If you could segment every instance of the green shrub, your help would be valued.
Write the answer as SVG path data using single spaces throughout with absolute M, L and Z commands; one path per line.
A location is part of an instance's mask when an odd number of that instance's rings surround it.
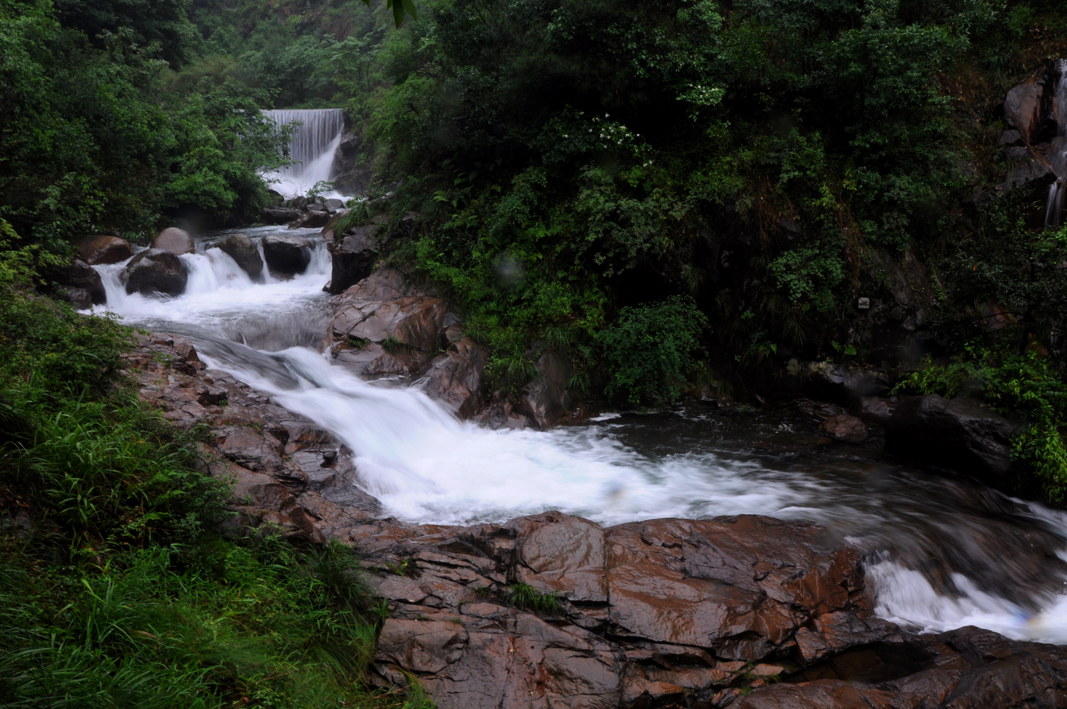
M 678 399 L 689 376 L 698 364 L 696 356 L 700 349 L 700 333 L 706 319 L 690 297 L 674 296 L 658 303 L 622 309 L 617 320 L 599 335 L 610 378 L 606 391 L 609 396 L 617 396 L 633 404 L 644 402 L 654 404 L 672 403 Z

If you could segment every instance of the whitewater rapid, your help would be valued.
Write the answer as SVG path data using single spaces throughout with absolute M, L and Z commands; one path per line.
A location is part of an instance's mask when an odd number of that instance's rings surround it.
M 328 298 L 321 289 L 330 276 L 330 254 L 320 242 L 305 273 L 289 280 L 273 278 L 266 270 L 254 281 L 213 244 L 221 235 L 199 241 L 197 253 L 181 256 L 190 273 L 186 293 L 176 299 L 127 295 L 118 279 L 124 264 L 99 267 L 107 293 L 107 310 L 129 323 L 152 330 L 178 332 L 193 339 L 204 362 L 269 395 L 274 402 L 330 430 L 353 451 L 362 486 L 382 502 L 388 513 L 406 521 L 440 524 L 496 522 L 553 508 L 608 524 L 654 518 L 760 514 L 821 523 L 834 535 L 869 553 L 868 578 L 874 589 L 879 616 L 930 633 L 973 624 L 1016 638 L 1067 643 L 1067 516 L 1036 504 L 1010 500 L 970 483 L 937 478 L 868 456 L 845 454 L 800 464 L 746 451 L 744 434 L 705 412 L 680 411 L 653 416 L 607 415 L 589 425 L 541 432 L 487 429 L 458 420 L 409 381 L 364 382 L 319 350 L 328 320 Z M 1060 554 L 1048 563 L 1047 582 L 1030 589 L 1024 558 L 1030 536 L 1039 532 Z M 939 588 L 918 570 L 931 559 L 956 559 Z M 974 541 L 989 535 L 1008 538 L 1020 559 L 1003 558 Z M 256 241 L 278 227 L 245 230 Z M 313 237 L 313 230 L 288 230 L 284 233 Z

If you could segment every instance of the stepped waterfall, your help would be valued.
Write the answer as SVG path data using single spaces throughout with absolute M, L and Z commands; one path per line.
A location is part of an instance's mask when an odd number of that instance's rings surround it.
M 342 109 L 287 109 L 263 111 L 263 115 L 275 124 L 279 132 L 284 126 L 296 124 L 290 138 L 289 153 L 292 164 L 266 176 L 273 181 L 274 189 L 287 197 L 291 197 L 305 194 L 319 182 L 328 181 L 333 177 L 336 155 L 340 147 L 344 126 Z

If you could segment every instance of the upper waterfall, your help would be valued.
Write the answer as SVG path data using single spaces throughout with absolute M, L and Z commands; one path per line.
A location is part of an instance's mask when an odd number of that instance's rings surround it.
M 334 172 L 334 161 L 341 142 L 344 125 L 342 109 L 287 109 L 262 111 L 265 117 L 275 123 L 279 131 L 287 125 L 296 123 L 289 142 L 289 154 L 292 164 L 266 176 L 275 181 L 274 188 L 287 197 L 305 194 L 319 182 L 331 180 Z

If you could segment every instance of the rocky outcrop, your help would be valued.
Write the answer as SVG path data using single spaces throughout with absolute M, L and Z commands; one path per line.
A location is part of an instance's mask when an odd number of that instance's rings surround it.
M 304 272 L 310 262 L 311 254 L 311 243 L 306 239 L 300 237 L 281 235 L 269 235 L 264 238 L 262 243 L 264 256 L 268 267 L 273 274 L 291 276 Z
M 76 259 L 56 273 L 55 278 L 60 287 L 59 295 L 77 308 L 82 309 L 88 308 L 95 304 L 102 304 L 106 302 L 106 292 L 101 277 L 98 272 L 83 261 Z
M 1013 427 L 1011 423 L 975 400 L 963 397 L 949 400 L 937 395 L 902 398 L 886 426 L 886 452 L 922 462 L 953 469 L 978 478 L 996 487 L 1011 465 L 1010 444 Z
M 178 228 L 172 227 L 164 230 L 158 234 L 152 242 L 151 248 L 166 251 L 179 256 L 182 255 L 195 253 L 196 249 L 194 240 L 188 233 Z
M 314 209 L 310 207 L 307 211 L 289 223 L 289 229 L 306 228 L 323 228 L 329 223 L 331 216 L 323 205 L 313 205 L 313 206 L 322 208 Z
M 538 375 L 522 389 L 517 409 L 535 423 L 537 427 L 543 429 L 550 428 L 566 415 L 571 399 L 568 389 L 574 371 L 568 358 L 558 351 L 551 350 L 543 353 L 538 359 L 536 364 Z
M 378 225 L 369 225 L 354 228 L 345 233 L 339 241 L 330 244 L 332 259 L 332 271 L 329 292 L 333 294 L 339 294 L 371 275 L 378 260 L 381 246 Z
M 406 672 L 415 675 L 443 709 L 454 707 L 628 707 L 684 697 L 707 702 L 752 671 L 775 678 L 796 664 L 775 659 L 796 649 L 796 632 L 816 618 L 847 610 L 865 613 L 856 553 L 823 545 L 819 528 L 754 517 L 695 521 L 665 519 L 606 528 L 558 512 L 516 519 L 504 526 L 485 525 L 405 540 L 371 555 L 388 566 L 399 553 L 414 561 L 410 577 L 378 576 L 371 582 L 392 610 L 382 629 L 374 668 L 387 681 L 403 683 Z M 558 611 L 540 614 L 501 602 L 516 585 L 553 598 Z M 889 636 L 895 629 L 885 624 L 882 635 Z
M 485 395 L 483 378 L 487 357 L 487 351 L 469 338 L 461 336 L 449 342 L 444 354 L 434 359 L 430 368 L 423 380 L 423 388 L 429 396 L 445 404 L 461 419 L 469 419 L 479 412 L 485 404 Z
M 116 236 L 104 235 L 88 236 L 76 243 L 76 248 L 82 261 L 91 266 L 119 263 L 133 257 L 133 250 L 129 242 Z
M 219 249 L 228 255 L 253 279 L 261 279 L 264 262 L 255 243 L 248 236 L 241 234 L 235 234 L 216 244 Z
M 158 294 L 176 296 L 184 292 L 188 277 L 188 273 L 184 263 L 172 252 L 153 248 L 139 253 L 128 263 L 121 275 L 127 293 L 140 293 L 144 295 Z
M 1014 87 L 1007 93 L 1003 106 L 1004 120 L 1008 127 L 1001 137 L 1007 170 L 1003 180 L 996 186 L 997 192 L 1005 192 L 1038 181 L 1053 180 L 1051 163 L 1055 165 L 1053 140 L 1056 135 L 1055 119 L 1053 113 L 1052 93 L 1059 77 L 1057 67 L 1045 65 L 1026 81 Z
M 878 707 L 883 709 L 970 708 L 1052 708 L 1067 706 L 1067 649 L 1057 646 L 1011 641 L 992 632 L 970 627 L 935 636 L 909 637 L 893 642 L 876 642 L 841 654 L 832 661 L 811 667 L 781 683 L 753 691 L 729 706 L 739 709 L 844 709 Z

